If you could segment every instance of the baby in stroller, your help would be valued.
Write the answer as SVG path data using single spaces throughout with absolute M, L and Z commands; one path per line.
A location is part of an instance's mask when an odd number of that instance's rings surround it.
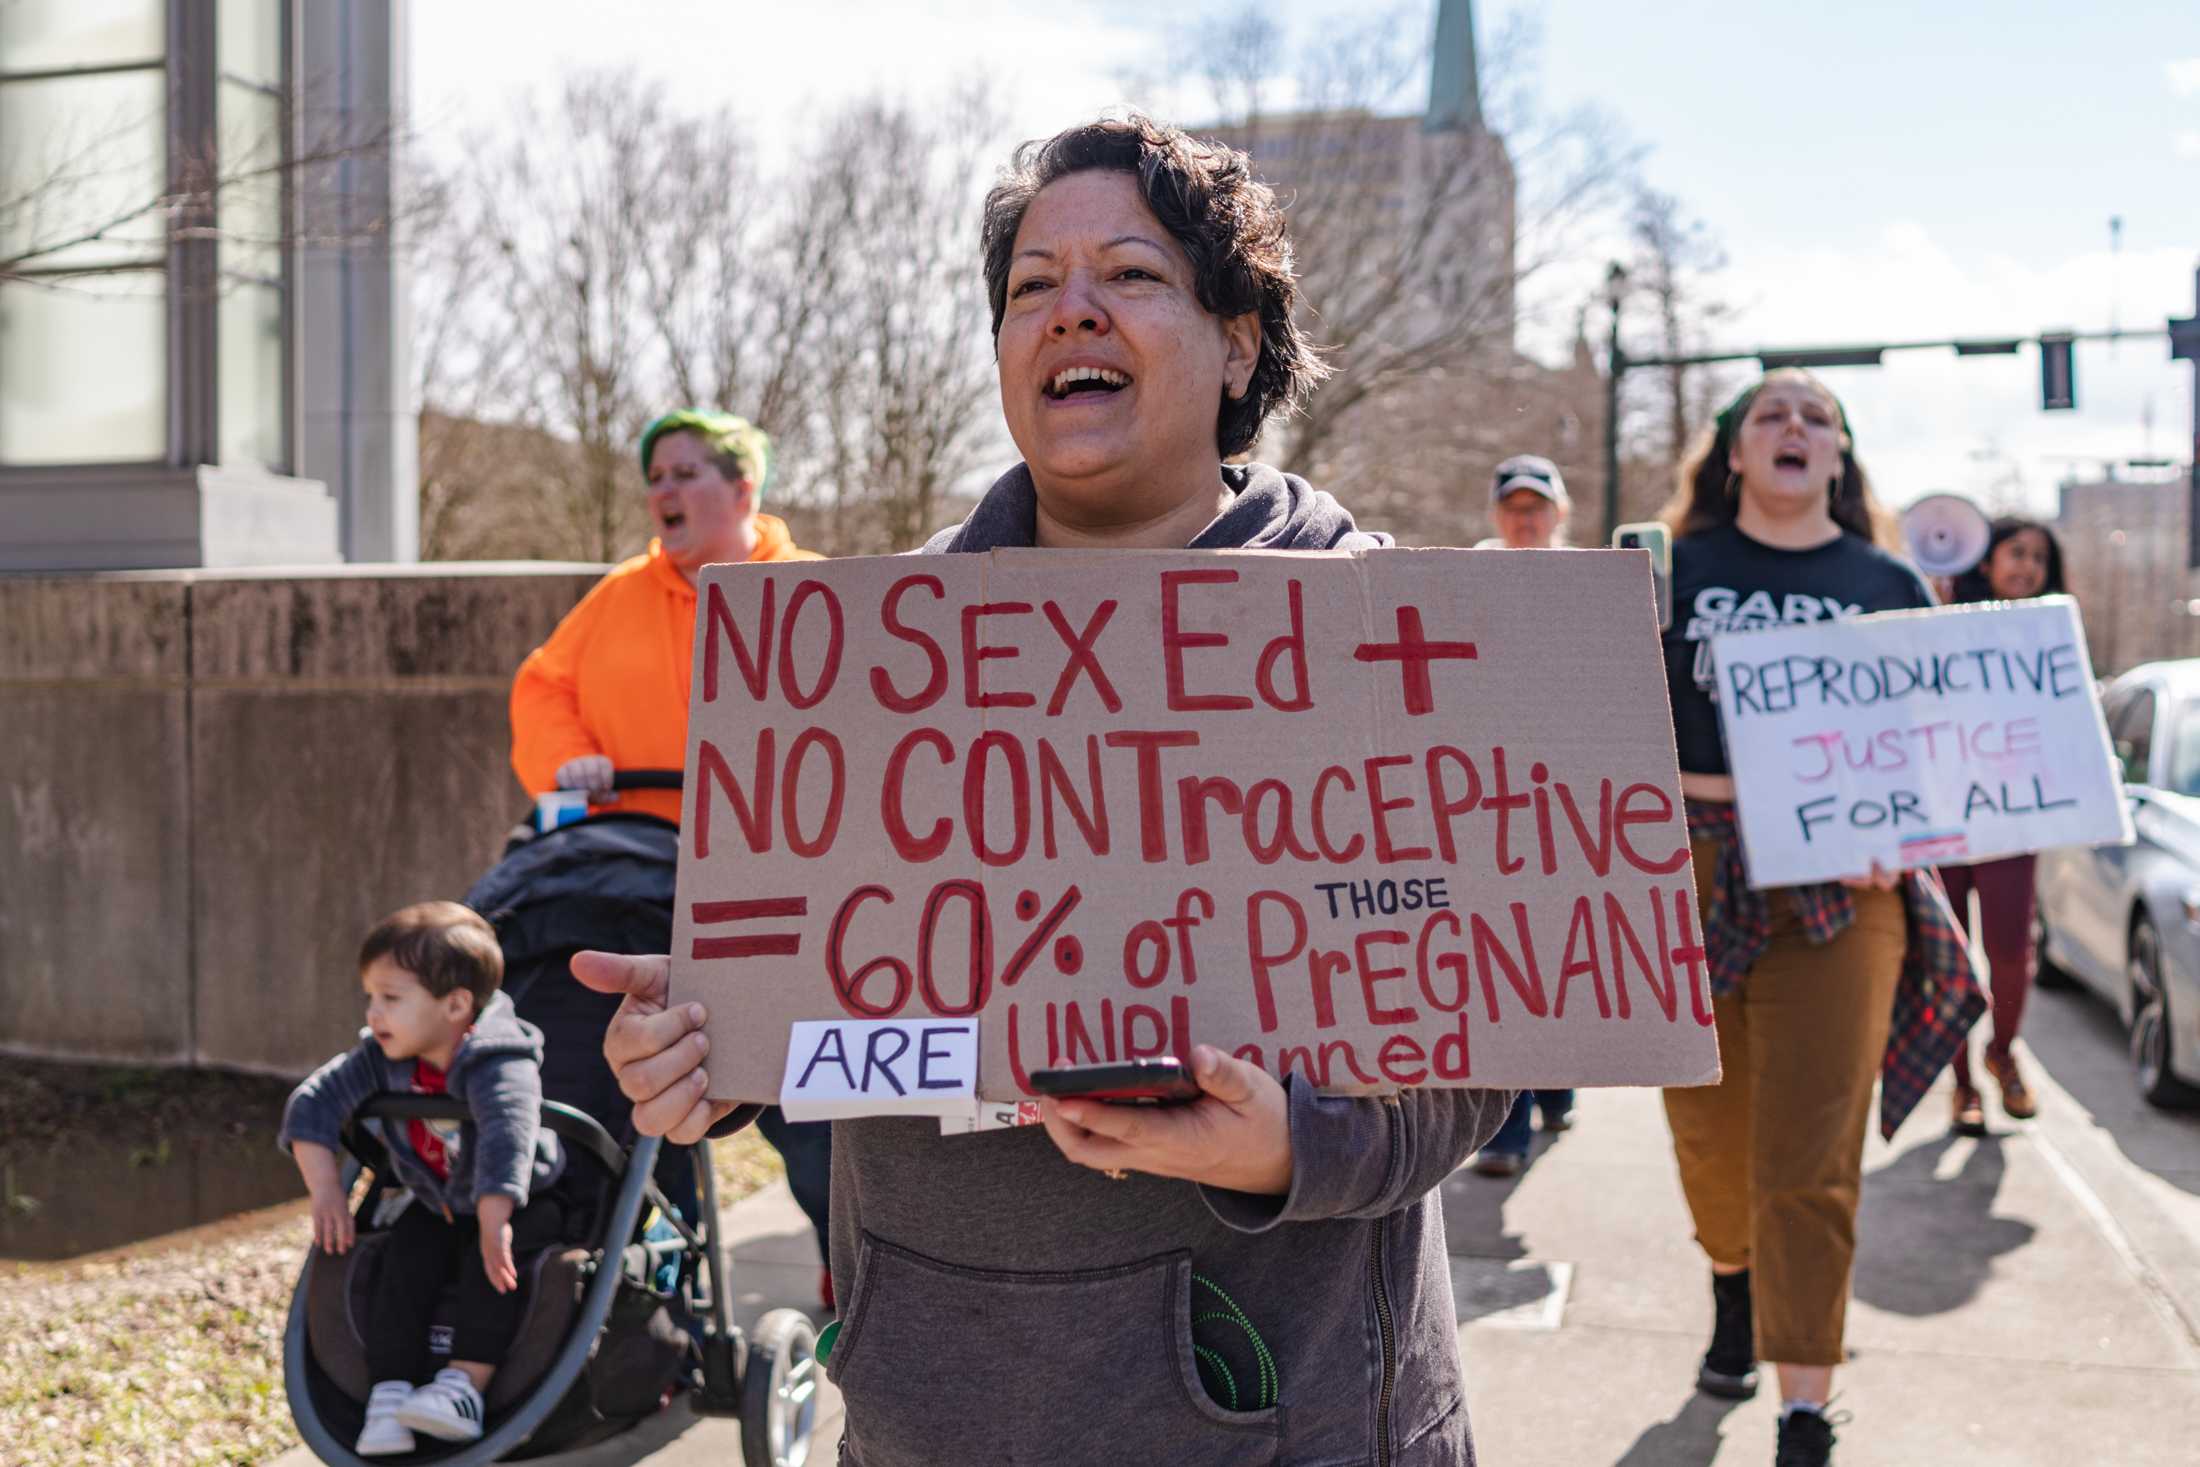
M 455 1126 L 418 1120 L 385 1126 L 382 1140 L 410 1200 L 392 1223 L 374 1290 L 367 1354 L 372 1387 L 355 1451 L 362 1457 L 412 1452 L 417 1431 L 449 1443 L 473 1441 L 483 1434 L 484 1394 L 520 1327 L 521 1303 L 515 1254 L 558 1240 L 564 1230 L 563 1205 L 554 1188 L 564 1163 L 556 1137 L 540 1125 L 542 1038 L 500 991 L 505 964 L 490 923 L 458 903 L 439 901 L 409 906 L 382 921 L 366 936 L 359 953 L 360 980 L 367 999 L 367 1027 L 356 1047 L 323 1065 L 292 1091 L 278 1140 L 292 1153 L 310 1193 L 315 1242 L 330 1255 L 349 1251 L 355 1230 L 337 1158 L 344 1128 L 361 1105 L 382 1094 L 445 1094 L 467 1105 L 471 1118 Z M 435 1302 L 455 1279 L 459 1301 L 449 1364 L 428 1377 L 430 1325 Z

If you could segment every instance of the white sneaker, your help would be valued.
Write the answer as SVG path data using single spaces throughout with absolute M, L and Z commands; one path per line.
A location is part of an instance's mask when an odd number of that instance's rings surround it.
M 393 1380 L 376 1383 L 372 1388 L 367 1406 L 364 1425 L 355 1445 L 355 1452 L 361 1456 L 378 1456 L 411 1453 L 417 1448 L 414 1433 L 398 1420 L 398 1413 L 413 1393 L 414 1387 L 410 1381 Z
M 471 1442 L 483 1435 L 484 1401 L 464 1372 L 447 1366 L 430 1382 L 413 1390 L 397 1412 L 397 1419 L 405 1426 L 446 1442 Z

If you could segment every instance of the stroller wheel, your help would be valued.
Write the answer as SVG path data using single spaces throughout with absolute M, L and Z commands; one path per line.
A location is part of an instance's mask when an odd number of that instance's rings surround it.
M 822 1373 L 815 1356 L 816 1334 L 809 1318 L 797 1309 L 778 1309 L 764 1315 L 749 1341 L 741 1389 L 741 1420 L 743 1460 L 752 1467 L 801 1467 L 807 1460 L 817 1414 L 817 1393 Z

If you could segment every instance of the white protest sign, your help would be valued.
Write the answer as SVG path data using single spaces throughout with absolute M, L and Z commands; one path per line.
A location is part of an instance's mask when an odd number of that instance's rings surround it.
M 2056 597 L 2019 604 L 1886 613 L 1841 621 L 1715 634 L 1712 640 L 1719 701 L 1750 881 L 1759 888 L 1823 881 L 1867 872 L 1874 861 L 1889 869 L 1963 863 L 2060 846 L 2128 842 L 2131 834 L 2074 601 Z
M 1698 1084 L 1717 1078 L 1716 1045 L 1646 555 L 1621 551 L 1017 552 L 707 567 L 700 581 L 671 987 L 709 1005 L 713 1096 L 772 1102 L 831 1080 L 789 1027 L 830 1019 L 860 1083 L 855 1020 L 979 1020 L 976 1097 L 1005 1106 L 1033 1098 L 1032 1070 L 1217 1048 L 1335 1094 L 1435 1085 Z M 908 1113 L 910 1098 L 858 1083 L 817 1103 Z
M 779 1103 L 789 1121 L 819 1121 L 870 1115 L 969 1117 L 976 1113 L 977 1027 L 975 1020 L 905 1019 L 868 1020 L 843 1018 L 792 1024 Z

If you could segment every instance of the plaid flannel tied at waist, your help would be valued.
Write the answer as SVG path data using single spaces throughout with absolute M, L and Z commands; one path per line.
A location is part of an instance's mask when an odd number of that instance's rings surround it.
M 1945 890 L 1934 872 L 1920 869 L 1903 873 L 1900 886 L 1906 909 L 1908 937 L 1881 1069 L 1881 1130 L 1889 1139 L 1960 1047 L 1987 1004 Z M 1764 950 L 1770 933 L 1769 893 L 1748 886 L 1735 810 L 1732 804 L 1688 800 L 1686 806 L 1689 837 L 1716 842 L 1717 856 L 1704 925 L 1714 996 L 1736 992 Z M 1850 889 L 1838 882 L 1786 887 L 1807 940 L 1815 946 L 1833 940 L 1855 920 Z

